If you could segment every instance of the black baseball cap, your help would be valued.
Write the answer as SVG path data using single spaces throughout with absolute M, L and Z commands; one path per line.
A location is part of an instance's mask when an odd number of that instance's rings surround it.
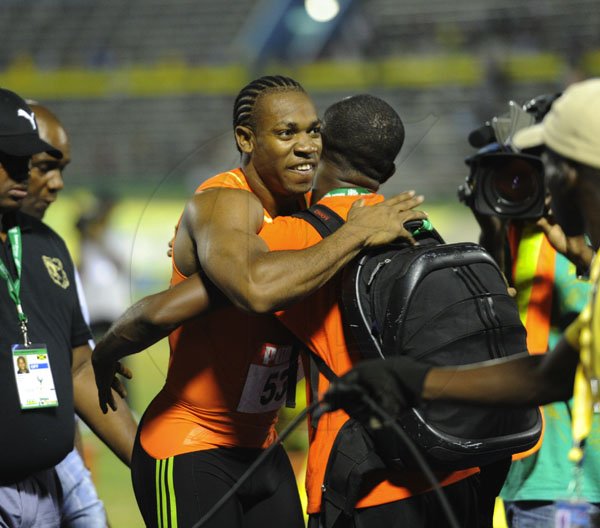
M 62 152 L 40 139 L 35 115 L 23 99 L 13 92 L 0 88 L 0 152 L 12 156 L 31 156 L 38 153 L 46 152 L 56 158 L 62 158 Z

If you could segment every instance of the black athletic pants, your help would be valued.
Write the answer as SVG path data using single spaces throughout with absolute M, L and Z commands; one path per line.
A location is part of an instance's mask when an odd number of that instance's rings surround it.
M 164 460 L 157 460 L 149 456 L 140 445 L 138 437 L 135 443 L 132 462 L 132 480 L 137 502 L 147 527 L 152 528 L 190 528 L 226 494 L 263 450 L 260 449 L 232 448 L 221 448 L 178 455 Z M 290 462 L 282 447 L 278 446 L 253 475 L 241 488 L 204 526 L 208 528 L 265 528 L 270 527 L 305 528 L 296 482 Z

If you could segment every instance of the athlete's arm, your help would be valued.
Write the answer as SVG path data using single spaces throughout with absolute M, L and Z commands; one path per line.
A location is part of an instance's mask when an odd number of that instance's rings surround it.
M 105 415 L 99 407 L 97 397 L 92 389 L 94 382 L 94 374 L 91 363 L 91 349 L 87 344 L 73 349 L 72 354 L 73 359 L 72 366 L 72 372 L 75 408 L 76 412 L 102 441 L 126 464 L 130 464 L 137 425 L 127 405 L 121 405 L 115 413 Z
M 270 252 L 266 244 L 257 234 L 263 225 L 263 207 L 254 195 L 245 191 L 229 189 L 210 190 L 196 195 L 188 203 L 181 223 L 194 239 L 198 258 L 206 274 L 237 307 L 257 313 L 269 313 L 293 303 L 320 287 L 364 248 L 388 243 L 400 236 L 411 238 L 403 224 L 408 220 L 426 218 L 426 213 L 411 210 L 422 202 L 422 197 L 415 197 L 413 193 L 405 193 L 370 207 L 353 206 L 346 222 L 339 230 L 312 247 L 298 251 L 282 251 Z
M 175 286 L 161 292 L 143 298 L 127 309 L 124 313 L 110 328 L 97 344 L 92 354 L 92 360 L 100 404 L 103 412 L 107 412 L 107 405 L 115 410 L 117 406 L 111 386 L 117 382 L 115 375 L 121 367 L 119 361 L 123 357 L 142 351 L 165 337 L 186 321 L 205 312 L 211 306 L 208 293 L 199 274 L 194 274 Z M 117 392 L 121 392 L 121 387 L 117 385 Z

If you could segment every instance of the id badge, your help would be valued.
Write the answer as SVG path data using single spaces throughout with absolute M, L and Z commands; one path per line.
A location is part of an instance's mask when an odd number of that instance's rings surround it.
M 555 528 L 591 528 L 592 526 L 589 512 L 590 506 L 588 503 L 576 500 L 558 500 L 555 504 Z
M 14 344 L 12 348 L 13 365 L 21 409 L 26 410 L 58 406 L 57 394 L 51 370 L 47 348 L 45 344 L 38 344 L 22 345 Z

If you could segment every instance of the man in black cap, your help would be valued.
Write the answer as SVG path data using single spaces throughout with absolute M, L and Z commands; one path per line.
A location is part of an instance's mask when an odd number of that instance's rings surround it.
M 69 136 L 57 116 L 45 106 L 33 100 L 25 100 L 34 113 L 40 138 L 57 148 L 63 156 L 59 159 L 46 152 L 37 153 L 32 156 L 28 184 L 28 196 L 22 201 L 21 211 L 42 221 L 49 207 L 58 199 L 58 195 L 64 187 L 63 173 L 71 160 L 71 150 Z M 69 528 L 106 528 L 107 521 L 103 503 L 99 498 L 90 473 L 83 460 L 84 448 L 78 418 L 76 418 L 75 448 L 55 468 L 60 481 L 62 491 L 61 510 L 61 525 Z M 76 268 L 75 271 L 76 284 L 81 307 L 84 318 L 89 325 L 88 309 Z M 92 348 L 96 345 L 91 340 L 90 344 Z
M 125 463 L 129 463 L 136 426 L 127 407 L 122 405 L 119 413 L 105 416 L 99 410 L 94 394 L 89 389 L 94 380 L 90 362 L 91 352 L 88 342 L 91 336 L 82 316 L 75 286 L 73 263 L 62 239 L 43 223 L 18 211 L 27 193 L 31 155 L 45 151 L 60 160 L 62 153 L 39 138 L 35 116 L 23 99 L 8 90 L 0 89 L 0 288 L 0 394 L 3 433 L 0 437 L 0 526 L 41 527 L 60 527 L 59 499 L 61 491 L 53 467 L 69 453 L 73 446 L 74 428 L 73 414 L 75 410 Z M 29 373 L 18 375 L 17 359 L 21 356 L 27 358 Z M 122 386 L 116 386 L 122 394 Z

